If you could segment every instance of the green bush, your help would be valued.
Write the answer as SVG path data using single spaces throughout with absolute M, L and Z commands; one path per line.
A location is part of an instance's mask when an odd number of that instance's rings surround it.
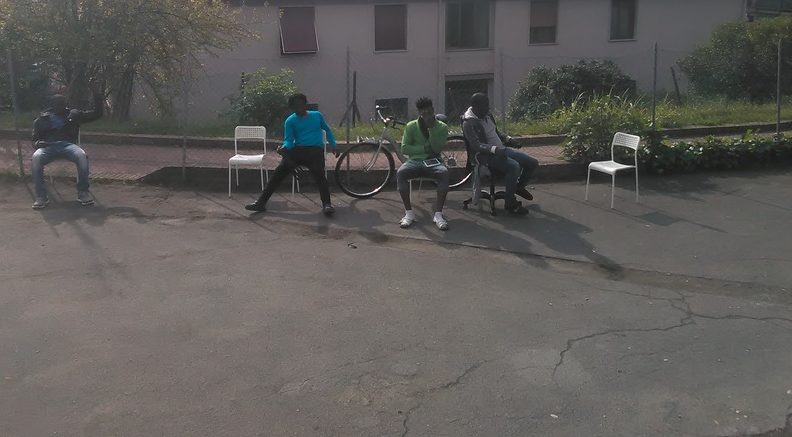
M 775 97 L 777 69 L 777 42 L 783 38 L 782 53 L 783 64 L 788 67 L 792 61 L 792 17 L 779 17 L 748 22 L 725 23 L 715 30 L 708 45 L 700 47 L 679 62 L 681 69 L 688 77 L 695 92 L 706 97 L 724 96 L 730 99 L 746 98 L 755 101 L 766 100 Z M 792 93 L 792 74 L 783 74 L 782 79 L 782 94 Z
M 587 162 L 610 159 L 610 146 L 615 132 L 622 132 L 641 135 L 650 127 L 651 112 L 643 106 L 624 97 L 606 94 L 592 97 L 589 101 L 579 100 L 564 108 L 557 110 L 549 119 L 551 129 L 554 133 L 567 134 L 567 140 L 562 149 L 563 156 L 570 161 L 581 162 Z
M 639 164 L 649 172 L 663 174 L 674 172 L 686 172 L 698 170 L 726 170 L 742 168 L 749 165 L 781 163 L 792 161 L 792 141 L 783 137 L 778 143 L 769 138 L 755 136 L 750 132 L 741 138 L 727 138 L 709 137 L 701 140 L 691 141 L 684 141 L 671 144 L 665 144 L 661 142 L 648 142 L 641 147 L 639 154 Z
M 266 69 L 261 69 L 251 74 L 243 74 L 240 95 L 231 98 L 231 109 L 229 114 L 237 125 L 262 125 L 267 127 L 268 132 L 281 133 L 284 118 L 289 114 L 288 103 L 288 97 L 298 91 L 293 79 L 293 71 L 284 68 L 279 74 L 267 74 Z
M 543 118 L 560 108 L 580 100 L 582 95 L 586 98 L 601 94 L 615 94 L 631 96 L 635 93 L 635 81 L 623 73 L 613 61 L 584 61 L 574 65 L 566 65 L 555 68 L 541 67 L 534 68 L 523 81 L 521 81 L 515 94 L 510 101 L 508 113 L 513 120 L 523 120 L 528 119 L 535 120 Z

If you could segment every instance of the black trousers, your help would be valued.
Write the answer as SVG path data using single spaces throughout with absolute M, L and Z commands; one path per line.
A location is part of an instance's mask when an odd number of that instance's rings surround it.
M 325 174 L 325 159 L 323 147 L 300 147 L 298 146 L 288 150 L 284 150 L 284 155 L 280 163 L 271 176 L 261 195 L 257 202 L 261 204 L 266 204 L 274 192 L 285 178 L 291 175 L 296 167 L 301 166 L 307 167 L 318 187 L 321 199 L 323 205 L 329 205 L 331 202 L 328 184 Z

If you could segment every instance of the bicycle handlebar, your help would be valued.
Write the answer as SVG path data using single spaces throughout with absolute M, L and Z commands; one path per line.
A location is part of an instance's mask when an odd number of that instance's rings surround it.
M 389 119 L 383 115 L 381 111 L 382 107 L 377 107 L 376 110 L 377 114 L 379 118 L 384 124 L 389 125 L 394 128 L 397 124 L 402 126 L 406 125 L 406 122 L 401 121 L 394 119 Z

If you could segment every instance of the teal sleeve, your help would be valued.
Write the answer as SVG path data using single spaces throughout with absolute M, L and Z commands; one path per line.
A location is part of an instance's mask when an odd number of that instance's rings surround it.
M 283 149 L 290 149 L 294 147 L 296 138 L 294 126 L 294 120 L 289 116 L 284 123 L 284 130 Z
M 323 116 L 320 113 L 320 123 L 321 129 L 323 129 L 326 133 L 327 140 L 329 144 L 333 146 L 334 150 L 336 147 L 336 140 L 334 137 L 332 130 L 328 124 L 326 122 Z

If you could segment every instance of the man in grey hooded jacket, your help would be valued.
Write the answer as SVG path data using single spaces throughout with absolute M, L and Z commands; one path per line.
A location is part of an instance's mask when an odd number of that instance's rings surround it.
M 471 98 L 471 106 L 463 116 L 463 128 L 465 137 L 473 152 L 479 153 L 479 162 L 495 170 L 505 174 L 505 207 L 508 212 L 518 215 L 528 214 L 528 210 L 516 198 L 516 194 L 529 201 L 533 199 L 532 194 L 525 188 L 538 164 L 538 160 L 509 146 L 513 144 L 512 139 L 498 132 L 494 117 L 490 114 L 489 100 L 486 94 L 476 93 Z

